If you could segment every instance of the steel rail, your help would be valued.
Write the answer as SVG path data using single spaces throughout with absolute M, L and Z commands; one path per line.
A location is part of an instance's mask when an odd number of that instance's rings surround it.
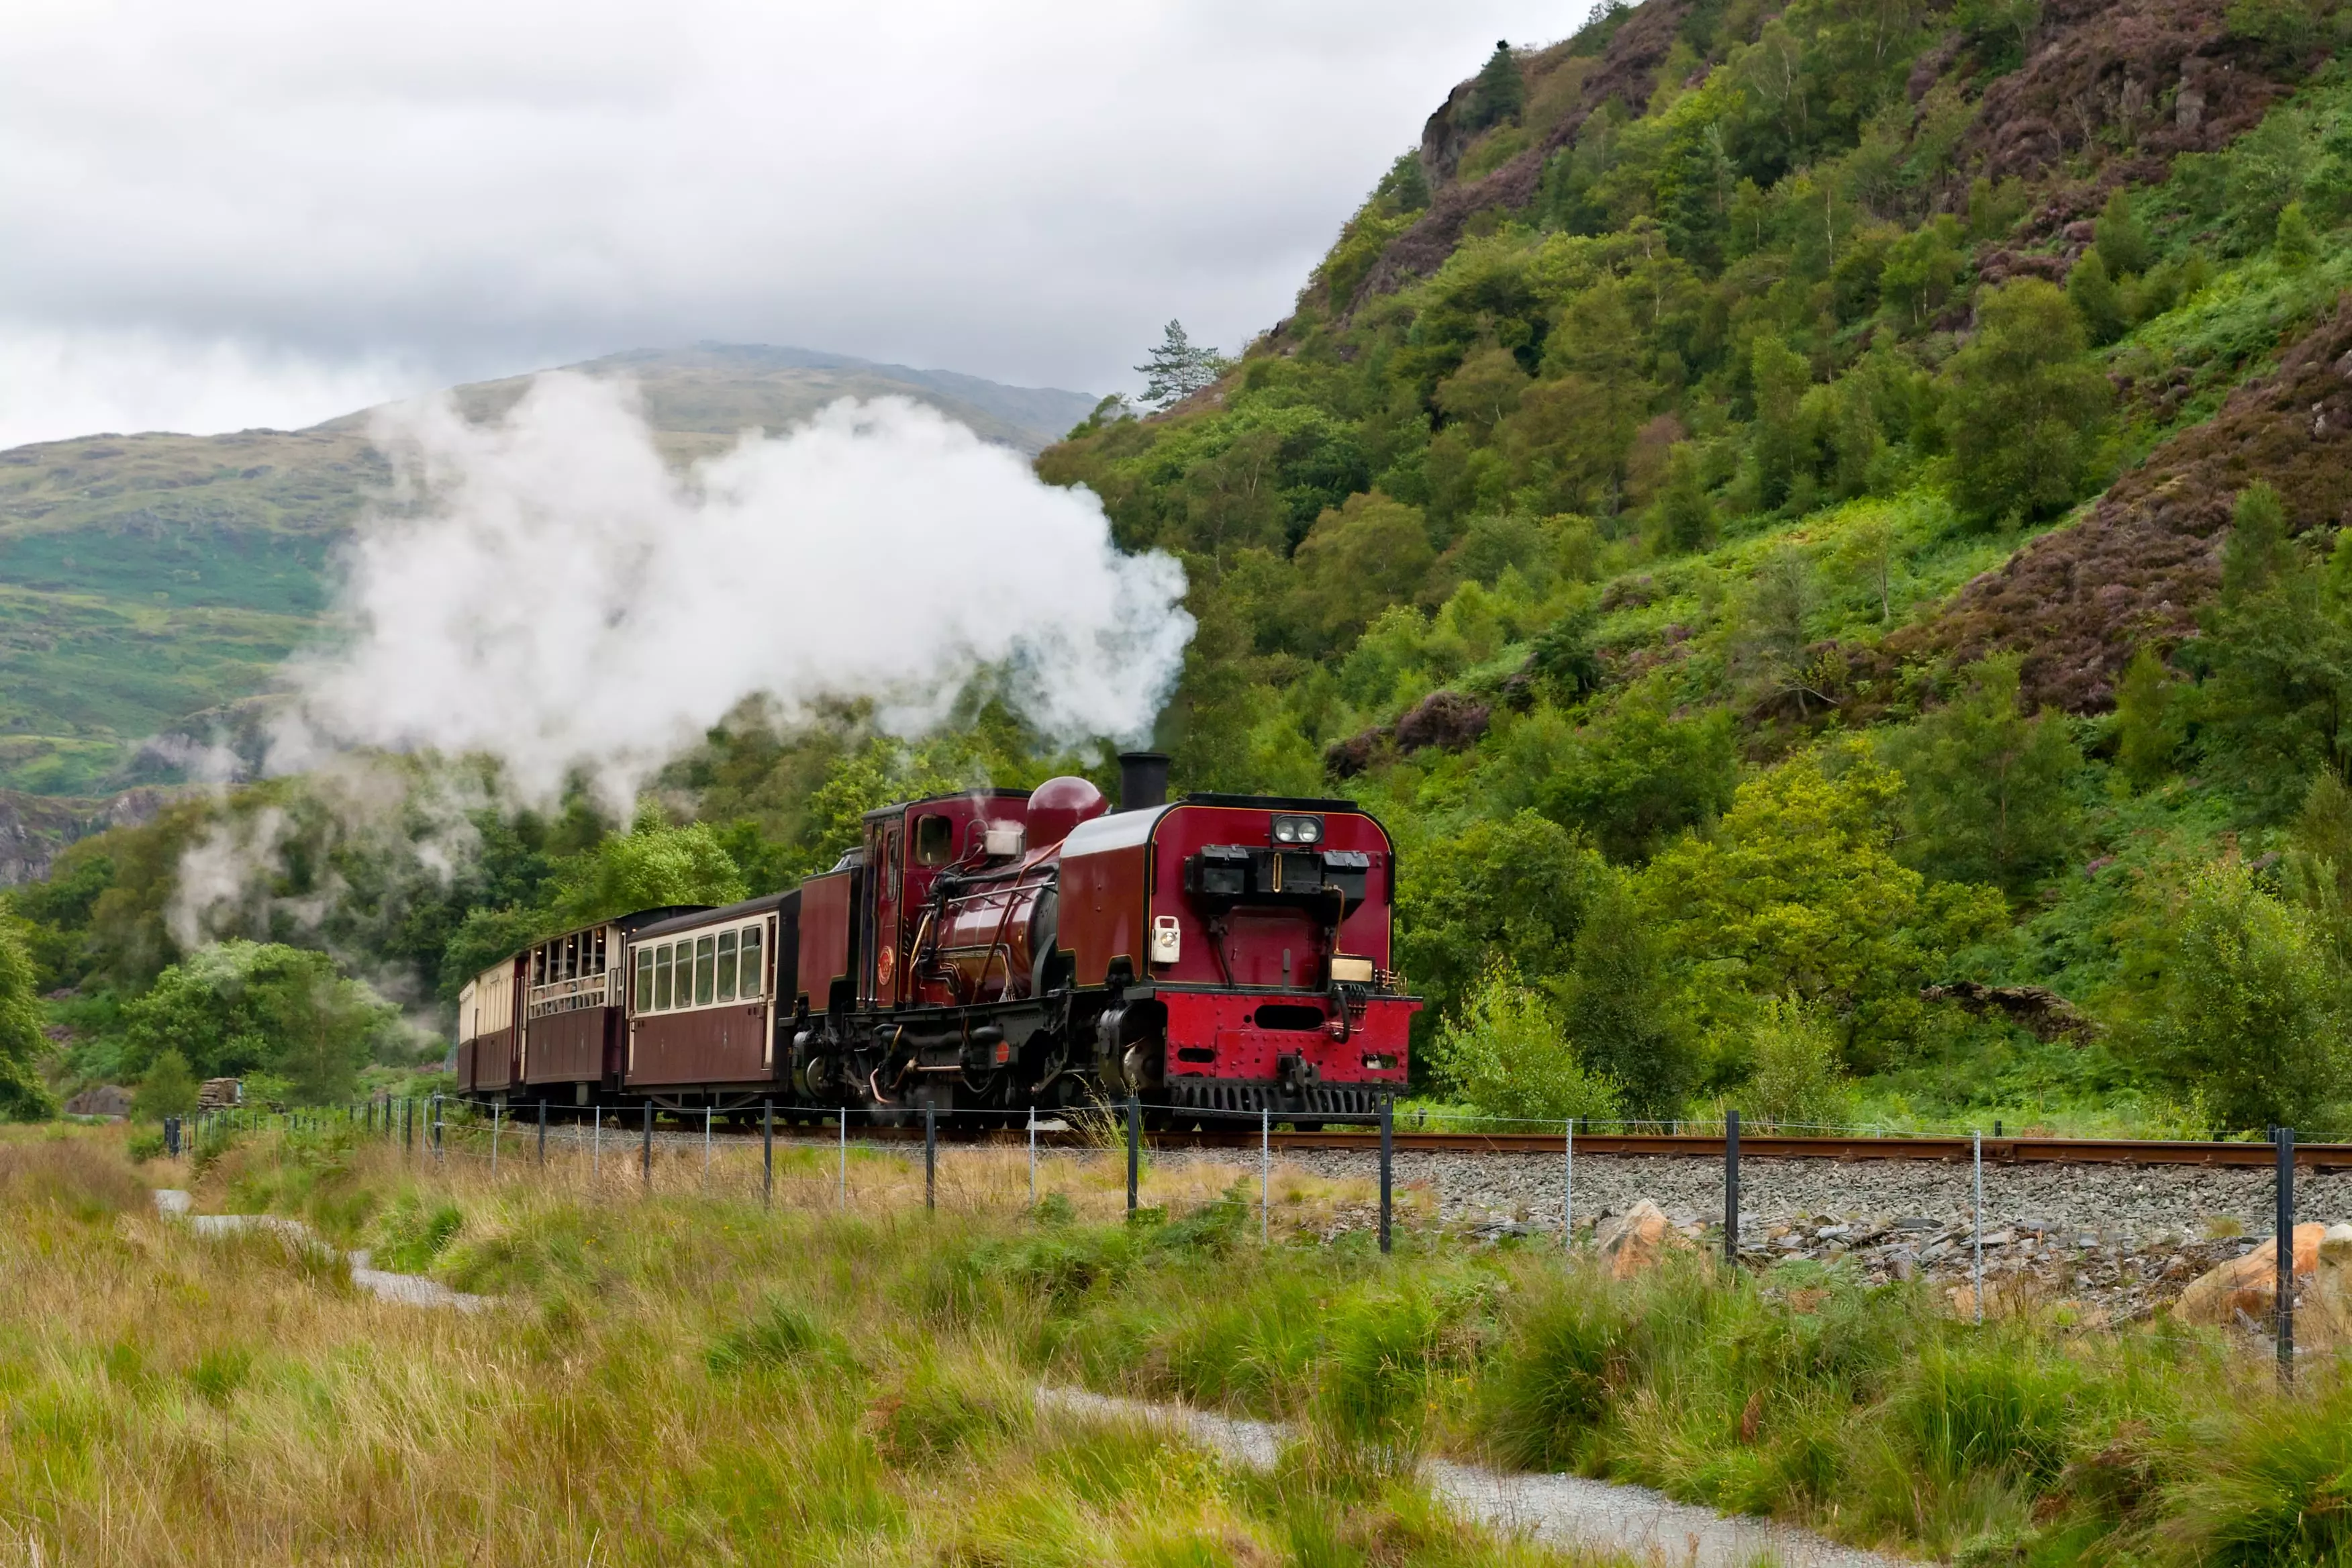
M 2270 1171 L 2277 1161 L 2271 1142 L 2005 1136 L 1982 1139 L 1983 1158 L 1989 1165 L 2059 1164 L 2186 1165 Z M 1968 1163 L 1973 1156 L 1969 1136 L 1783 1136 L 1743 1131 L 1740 1136 L 1741 1159 Z M 1392 1134 L 1395 1151 L 1470 1154 L 1559 1154 L 1564 1142 L 1560 1132 L 1476 1132 L 1399 1130 Z M 1575 1144 L 1577 1155 L 1720 1159 L 1726 1152 L 1721 1134 L 1592 1132 L 1579 1129 Z M 1162 1149 L 1244 1149 L 1259 1145 L 1256 1129 L 1149 1131 L 1144 1142 Z M 1270 1141 L 1275 1149 L 1378 1152 L 1378 1131 L 1274 1131 Z M 2297 1167 L 2313 1171 L 2352 1170 L 2352 1144 L 2297 1143 L 2294 1153 Z M 1111 1147 L 1102 1137 L 1070 1129 L 1040 1129 L 1039 1146 L 1059 1148 Z M 1024 1131 L 959 1129 L 952 1134 L 957 1142 L 1024 1142 Z M 921 1140 L 917 1127 L 853 1128 L 853 1137 L 869 1141 Z

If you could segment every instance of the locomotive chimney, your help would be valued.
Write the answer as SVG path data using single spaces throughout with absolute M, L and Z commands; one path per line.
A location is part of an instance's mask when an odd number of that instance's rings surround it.
M 1119 753 L 1120 784 L 1119 810 L 1124 812 L 1158 807 L 1165 803 L 1171 759 L 1165 754 L 1153 752 L 1130 752 Z

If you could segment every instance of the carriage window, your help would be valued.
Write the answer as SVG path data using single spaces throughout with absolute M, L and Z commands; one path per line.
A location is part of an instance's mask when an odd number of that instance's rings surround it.
M 591 973 L 604 974 L 607 968 L 606 932 L 604 928 L 598 928 L 593 934 L 593 954 L 590 969 Z
M 705 936 L 696 941 L 693 974 L 693 1001 L 695 1005 L 707 1005 L 712 1000 L 715 976 L 715 938 Z
M 643 1013 L 650 1009 L 653 1004 L 653 974 L 654 954 L 651 949 L 638 948 L 635 957 L 635 974 L 634 1005 L 635 1012 Z
M 722 933 L 718 937 L 716 998 L 719 1003 L 734 1000 L 737 985 L 737 932 L 730 931 Z
M 954 825 L 950 817 L 934 814 L 919 817 L 916 823 L 915 844 L 915 859 L 918 864 L 929 867 L 945 865 L 952 858 Z
M 761 950 L 762 942 L 761 927 L 755 926 L 745 929 L 741 934 L 740 994 L 748 1000 L 763 995 L 765 984 Z
M 655 1010 L 660 1011 L 671 1009 L 673 1000 L 672 969 L 673 949 L 669 944 L 665 944 L 656 951 L 655 974 Z

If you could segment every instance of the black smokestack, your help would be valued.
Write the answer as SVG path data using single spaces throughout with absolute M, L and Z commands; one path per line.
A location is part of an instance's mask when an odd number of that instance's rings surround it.
M 1154 752 L 1130 752 L 1119 753 L 1120 786 L 1118 809 L 1123 812 L 1156 807 L 1165 804 L 1171 759 L 1165 754 Z

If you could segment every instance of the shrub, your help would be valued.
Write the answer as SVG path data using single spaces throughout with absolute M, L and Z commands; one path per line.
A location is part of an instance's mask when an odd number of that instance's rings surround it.
M 346 1096 L 373 1044 L 402 1042 L 405 1037 L 397 1012 L 362 984 L 341 975 L 328 954 L 277 944 L 235 940 L 200 950 L 163 971 L 151 989 L 125 1007 L 124 1065 L 146 1071 L 173 1050 L 198 1077 L 237 1076 L 260 1068 L 286 1077 L 297 1100 L 315 1104 Z
M 2135 954 L 2129 981 L 2137 1010 L 2126 1036 L 2126 1048 L 2158 1076 L 2200 1097 L 2226 1128 L 2247 1129 L 2283 1124 L 2315 1130 L 2336 1125 L 2347 1082 L 2343 981 L 2306 913 L 2267 892 L 2243 865 L 2227 861 L 2201 870 L 2170 906 L 2156 912 L 2153 938 Z
M 1848 1092 L 1840 1070 L 1838 1043 L 1833 1032 L 1795 998 L 1766 997 L 1756 1005 L 1747 1044 L 1751 1073 L 1737 1098 L 1738 1109 L 1760 1121 L 1777 1126 L 1835 1124 L 1844 1108 Z
M 1429 1051 L 1436 1080 L 1482 1113 L 1499 1118 L 1559 1121 L 1570 1117 L 1611 1119 L 1621 1108 L 1620 1089 L 1613 1079 L 1585 1070 L 1546 999 L 1523 984 L 1507 964 L 1493 963 L 1458 1016 L 1443 1023 Z
M 156 1055 L 133 1098 L 133 1114 L 143 1119 L 159 1121 L 165 1116 L 184 1116 L 195 1110 L 199 1089 L 185 1059 L 177 1049 L 167 1047 Z

